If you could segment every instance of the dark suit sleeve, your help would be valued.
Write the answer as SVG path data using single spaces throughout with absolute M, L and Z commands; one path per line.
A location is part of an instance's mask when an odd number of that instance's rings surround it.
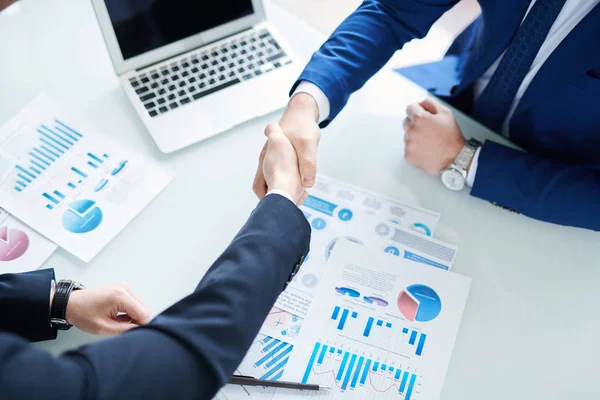
M 345 20 L 314 55 L 293 87 L 291 93 L 301 81 L 308 81 L 319 87 L 330 101 L 330 116 L 320 126 L 325 127 L 342 110 L 351 94 L 362 87 L 367 80 L 383 67 L 395 52 L 412 39 L 424 37 L 434 22 L 446 11 L 456 4 L 459 0 L 365 0 L 358 9 Z
M 57 358 L 13 336 L 0 336 L 0 387 L 9 397 L 30 398 L 47 398 L 48 392 L 61 399 L 135 399 L 170 398 L 199 400 L 212 398 L 240 363 L 294 267 L 309 250 L 310 227 L 300 210 L 290 201 L 279 195 L 269 195 L 262 200 L 245 225 L 227 249 L 209 270 L 193 293 L 162 313 L 148 325 L 135 329 L 121 336 L 86 346 Z M 167 266 L 164 273 L 170 273 Z
M 50 269 L 41 270 L 18 274 L 6 274 L 0 275 L 0 332 L 10 332 L 18 335 L 30 341 L 39 341 L 55 339 L 57 334 L 55 329 L 51 327 L 49 322 L 50 306 L 50 297 L 51 283 L 54 278 L 54 271 Z
M 530 217 L 550 223 L 577 227 L 600 231 L 600 214 L 598 205 L 600 200 L 600 170 L 592 167 L 543 158 L 535 155 L 522 152 L 488 141 L 484 145 L 479 156 L 478 165 L 474 185 L 471 192 L 472 195 L 512 209 Z

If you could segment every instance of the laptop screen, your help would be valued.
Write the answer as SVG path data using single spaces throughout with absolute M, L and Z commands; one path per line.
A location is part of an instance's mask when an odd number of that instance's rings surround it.
M 205 1 L 195 0 L 105 0 L 106 7 L 123 56 L 125 60 L 232 21 L 253 14 L 252 0 L 220 0 L 210 1 L 208 6 Z

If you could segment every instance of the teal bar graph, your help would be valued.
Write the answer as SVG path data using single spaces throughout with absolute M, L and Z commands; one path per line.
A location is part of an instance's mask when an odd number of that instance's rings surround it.
M 369 359 L 367 359 L 365 367 L 363 370 L 363 372 L 360 381 L 360 385 L 364 385 L 366 381 L 369 371 L 371 364 L 371 360 Z
M 327 376 L 331 373 L 335 374 L 335 386 L 343 391 L 350 390 L 374 390 L 378 393 L 383 393 L 389 390 L 396 391 L 403 395 L 404 400 L 410 400 L 414 392 L 417 381 L 417 375 L 395 367 L 394 363 L 381 363 L 370 358 L 324 344 L 316 342 L 310 356 L 301 382 L 306 384 L 311 376 Z M 270 363 L 276 363 L 278 359 Z M 282 358 L 287 356 L 283 354 Z
M 402 393 L 405 391 L 406 385 L 409 375 L 409 373 L 405 371 L 403 376 L 399 391 Z
M 350 362 L 343 381 L 341 389 L 346 390 L 356 361 L 357 356 L 356 354 L 352 354 L 350 360 Z
M 333 320 L 337 320 L 340 310 L 340 307 L 338 306 L 337 305 L 334 309 L 331 319 Z
M 416 355 L 421 356 L 426 339 L 427 335 L 423 333 L 421 333 L 420 336 L 416 351 Z
M 412 374 L 409 384 L 408 389 L 406 392 L 405 397 L 406 400 L 410 400 L 414 387 L 416 379 L 416 375 Z
M 355 389 L 357 384 L 358 380 L 364 361 L 364 357 L 362 355 L 359 359 L 356 370 L 353 375 L 352 380 L 350 386 L 353 389 Z
M 413 330 L 411 333 L 410 337 L 409 342 L 410 345 L 414 345 L 416 340 L 417 334 L 417 332 Z
M 345 369 L 345 366 L 347 362 L 349 356 L 349 352 L 345 352 L 344 356 L 337 374 L 336 376 L 336 380 L 339 381 L 342 379 L 343 373 Z
M 320 343 L 316 342 L 312 353 L 309 361 L 304 375 L 302 381 L 303 384 L 306 384 L 308 381 L 308 379 L 312 370 L 318 351 L 320 347 Z
M 317 362 L 318 364 L 322 364 L 326 354 L 328 347 L 327 345 L 323 345 Z
M 91 153 L 88 153 L 88 156 L 99 163 L 103 163 L 103 160 L 99 157 L 98 157 Z
M 30 183 L 35 179 L 46 171 L 63 155 L 71 150 L 83 136 L 83 135 L 73 128 L 66 124 L 57 120 L 35 127 L 31 132 L 37 135 L 38 143 L 33 143 L 29 149 L 26 149 L 20 157 L 26 156 L 28 160 L 27 168 L 22 165 L 15 166 L 15 181 L 19 180 Z M 103 159 L 91 153 L 89 155 L 96 163 L 102 163 Z M 27 188 L 17 184 L 15 191 L 17 187 L 22 191 Z M 18 174 L 24 175 L 29 181 L 23 179 Z M 103 158 L 108 158 L 107 153 Z
M 271 337 L 267 336 L 261 342 L 264 346 L 261 350 L 261 356 L 254 364 L 255 367 L 260 367 L 264 368 L 264 373 L 258 378 L 260 379 L 273 381 L 278 379 L 282 376 L 284 368 L 289 359 L 289 355 L 293 349 L 293 345 L 280 341 Z

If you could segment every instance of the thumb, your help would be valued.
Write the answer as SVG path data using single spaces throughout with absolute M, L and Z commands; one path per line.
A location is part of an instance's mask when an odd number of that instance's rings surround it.
M 440 103 L 432 97 L 429 97 L 419 103 L 423 109 L 424 109 L 432 114 L 437 114 L 442 111 L 443 107 L 441 103 Z

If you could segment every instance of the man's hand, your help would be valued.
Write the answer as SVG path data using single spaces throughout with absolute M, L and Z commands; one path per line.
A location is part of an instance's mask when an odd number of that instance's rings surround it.
M 66 314 L 66 321 L 85 332 L 100 335 L 116 335 L 150 321 L 150 312 L 126 283 L 122 283 L 98 288 L 90 288 L 73 291 L 68 299 Z
M 451 110 L 431 97 L 419 103 L 407 107 L 407 117 L 404 121 L 405 139 L 405 158 L 408 163 L 432 175 L 440 175 L 456 158 L 465 144 L 465 140 L 453 115 Z
M 321 134 L 317 122 L 319 117 L 317 104 L 313 97 L 305 93 L 297 93 L 291 100 L 279 124 L 280 127 L 291 143 L 297 155 L 301 181 L 304 188 L 309 188 L 313 186 L 315 182 L 316 172 L 316 153 Z M 259 158 L 259 163 L 253 186 L 254 193 L 260 198 L 264 197 L 271 188 L 268 184 L 263 173 L 263 162 L 265 155 L 267 144 L 265 144 Z
M 295 149 L 292 144 L 282 131 L 279 125 L 275 124 L 269 124 L 265 130 L 265 134 L 268 138 L 262 159 L 262 172 L 269 191 L 274 190 L 280 190 L 290 195 L 295 203 L 300 205 L 307 194 L 301 182 L 298 166 L 298 160 Z

